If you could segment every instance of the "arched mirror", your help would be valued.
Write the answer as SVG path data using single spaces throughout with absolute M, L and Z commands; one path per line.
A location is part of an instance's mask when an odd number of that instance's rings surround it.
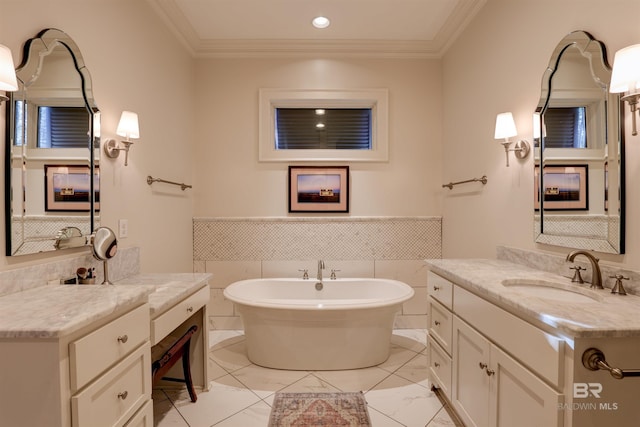
M 624 143 L 621 120 L 619 95 L 608 93 L 611 73 L 604 44 L 583 31 L 575 31 L 563 38 L 555 49 L 543 76 L 540 101 L 534 115 L 535 170 L 534 174 L 535 242 L 609 253 L 624 253 Z
M 5 195 L 7 231 L 7 255 L 11 256 L 53 251 L 86 244 L 86 237 L 97 228 L 99 221 L 99 120 L 100 115 L 93 96 L 90 75 L 77 44 L 65 33 L 56 29 L 45 29 L 24 44 L 22 61 L 16 71 L 19 86 L 18 91 L 12 93 L 7 109 L 7 150 L 5 158 L 6 182 Z M 72 238 L 67 237 L 69 229 L 74 230 Z

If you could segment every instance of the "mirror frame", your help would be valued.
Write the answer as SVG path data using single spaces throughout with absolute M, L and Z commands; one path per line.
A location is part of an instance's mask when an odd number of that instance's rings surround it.
M 35 82 L 40 75 L 45 57 L 57 47 L 61 46 L 65 48 L 73 61 L 73 65 L 80 78 L 80 88 L 84 105 L 89 115 L 88 156 L 89 170 L 90 176 L 94 178 L 99 159 L 97 155 L 100 143 L 99 128 L 99 110 L 94 100 L 90 73 L 86 67 L 79 47 L 69 35 L 59 29 L 48 28 L 41 31 L 33 38 L 27 40 L 23 48 L 22 63 L 15 69 L 19 88 L 17 92 L 10 92 L 10 99 L 6 105 L 7 121 L 5 127 L 5 211 L 6 233 L 6 256 L 12 256 L 46 252 L 42 250 L 36 250 L 17 253 L 19 248 L 13 247 L 13 199 L 12 162 L 14 146 L 15 112 L 13 106 L 16 100 L 26 100 L 29 86 Z M 96 212 L 95 187 L 95 179 L 90 179 L 89 210 L 89 234 L 93 233 L 98 225 Z M 76 242 L 60 242 L 61 235 L 46 240 L 52 240 L 51 251 L 87 245 L 86 239 L 77 239 Z M 24 194 L 24 180 L 20 183 Z M 21 246 L 26 242 L 22 240 Z M 63 226 L 61 231 L 67 228 Z
M 534 242 L 572 248 L 591 250 L 607 253 L 623 254 L 625 250 L 625 163 L 624 117 L 619 94 L 609 93 L 611 69 L 607 60 L 606 46 L 586 31 L 575 31 L 570 33 L 561 40 L 553 51 L 548 66 L 543 75 L 542 80 L 540 101 L 536 109 L 537 117 L 542 117 L 548 108 L 551 100 L 552 86 L 552 79 L 558 68 L 563 54 L 569 47 L 576 47 L 589 62 L 591 75 L 595 82 L 603 88 L 606 106 L 605 111 L 606 116 L 605 145 L 608 157 L 614 152 L 609 148 L 616 144 L 616 156 L 613 160 L 618 161 L 617 178 L 618 187 L 611 191 L 605 186 L 609 197 L 618 197 L 618 210 L 619 216 L 618 233 L 612 233 L 610 223 L 607 229 L 607 238 L 602 239 L 582 237 L 578 235 L 564 235 L 544 233 L 544 200 L 542 196 L 543 182 L 543 173 L 538 174 L 538 197 L 540 201 L 540 208 L 539 213 L 534 213 Z M 541 131 L 539 147 L 535 149 L 538 158 L 534 155 L 534 166 L 544 165 L 544 137 Z M 534 123 L 534 127 L 542 124 L 542 118 L 538 124 Z M 539 215 L 539 225 L 535 219 Z

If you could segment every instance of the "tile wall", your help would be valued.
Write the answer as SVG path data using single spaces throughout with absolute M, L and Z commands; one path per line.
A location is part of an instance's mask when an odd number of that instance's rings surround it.
M 95 260 L 87 246 L 87 251 L 68 258 L 10 270 L 0 271 L 0 296 L 31 289 L 52 284 L 58 284 L 61 278 L 74 277 L 78 267 L 95 268 L 98 283 L 103 282 L 103 262 Z M 139 259 L 140 249 L 135 247 L 118 250 L 116 256 L 108 261 L 109 275 L 110 281 L 116 281 L 139 273 Z
M 374 277 L 400 280 L 414 287 L 415 296 L 403 306 L 402 313 L 397 317 L 396 328 L 427 328 L 427 271 L 423 259 L 442 257 L 441 217 L 367 217 L 305 218 L 193 218 L 194 244 L 194 271 L 212 273 L 214 277 L 210 281 L 211 298 L 209 308 L 210 329 L 242 329 L 241 321 L 232 304 L 223 297 L 224 288 L 235 281 L 252 278 L 277 277 L 302 277 L 302 270 L 308 270 L 310 277 L 316 277 L 317 261 L 321 258 L 325 263 L 324 277 L 328 277 L 334 269 L 338 277 Z

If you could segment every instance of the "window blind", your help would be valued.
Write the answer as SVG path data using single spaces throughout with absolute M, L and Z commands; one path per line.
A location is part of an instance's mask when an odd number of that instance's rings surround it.
M 38 148 L 89 148 L 89 135 L 90 116 L 85 107 L 39 107 L 38 112 Z
M 547 109 L 544 115 L 544 121 L 546 130 L 545 143 L 545 148 L 587 148 L 586 127 L 586 107 L 555 107 Z
M 372 149 L 371 108 L 353 108 L 345 109 L 329 108 L 325 109 L 303 108 L 276 108 L 276 149 L 280 150 L 293 149 L 335 149 L 368 150 Z

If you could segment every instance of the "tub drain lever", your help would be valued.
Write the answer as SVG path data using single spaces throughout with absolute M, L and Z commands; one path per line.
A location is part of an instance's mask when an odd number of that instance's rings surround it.
M 622 379 L 625 377 L 640 377 L 640 369 L 631 369 L 623 370 L 619 368 L 613 368 L 607 363 L 603 352 L 596 348 L 589 348 L 582 354 L 582 362 L 585 367 L 586 368 L 593 371 L 602 370 L 606 370 L 616 379 Z

